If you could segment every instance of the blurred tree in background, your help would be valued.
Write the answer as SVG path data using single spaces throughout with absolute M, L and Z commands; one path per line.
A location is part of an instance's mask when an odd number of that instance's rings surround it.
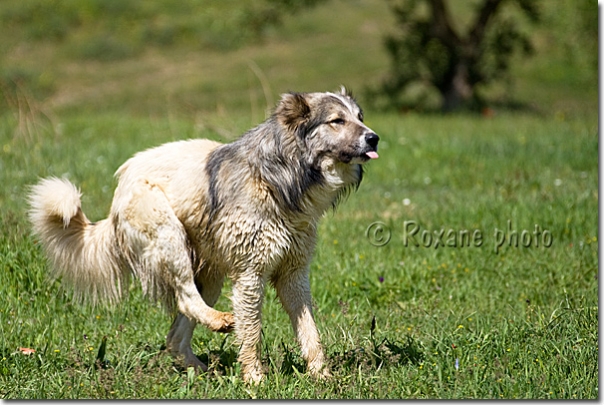
M 396 32 L 386 38 L 385 45 L 391 59 L 390 74 L 380 87 L 368 92 L 374 103 L 389 107 L 415 107 L 422 104 L 431 88 L 436 88 L 441 96 L 441 109 L 445 111 L 480 107 L 481 101 L 477 88 L 482 84 L 486 84 L 501 78 L 508 72 L 511 58 L 518 50 L 529 55 L 533 49 L 528 33 L 523 29 L 518 17 L 522 15 L 532 23 L 539 21 L 538 0 L 483 0 L 475 4 L 475 12 L 464 33 L 455 28 L 461 24 L 452 17 L 447 0 L 401 0 L 390 3 L 397 22 Z
M 285 45 L 296 49 L 301 38 L 316 38 L 316 44 L 304 43 L 312 57 L 324 51 L 326 37 L 333 47 L 320 65 L 298 65 L 297 69 L 315 72 L 315 78 L 333 65 L 356 73 L 359 83 L 370 83 L 363 102 L 374 108 L 430 110 L 440 108 L 446 111 L 468 108 L 479 108 L 494 100 L 510 105 L 526 105 L 526 99 L 533 106 L 531 93 L 536 86 L 545 90 L 566 87 L 572 90 L 596 82 L 598 58 L 598 4 L 592 0 L 566 0 L 555 2 L 535 0 L 375 0 L 330 2 L 326 0 L 261 0 L 250 2 L 231 0 L 182 0 L 178 1 L 110 0 L 21 0 L 0 2 L 0 108 L 19 103 L 16 92 L 21 91 L 36 99 L 47 99 L 62 86 L 59 79 L 70 62 L 119 65 L 139 57 L 141 68 L 149 50 L 208 55 L 209 50 L 217 60 L 224 53 L 264 41 L 280 40 Z M 389 32 L 384 42 L 384 57 L 364 71 L 356 65 L 360 58 L 368 58 L 360 44 L 350 41 L 343 29 L 366 31 L 372 51 L 379 47 L 379 41 L 384 32 Z M 310 8 L 327 3 L 326 7 L 319 7 L 312 23 L 303 23 L 295 34 L 284 41 L 282 34 L 292 27 L 288 25 L 305 19 L 300 15 Z M 335 12 L 342 9 L 361 17 L 353 23 Z M 531 58 L 528 71 L 523 59 L 535 47 L 539 57 Z M 516 100 L 511 78 L 525 93 Z M 549 91 L 548 97 L 562 100 L 566 95 Z M 361 13 L 368 7 L 379 12 L 370 17 Z M 217 87 L 203 84 L 204 94 Z M 286 60 L 281 60 L 285 69 L 291 70 Z

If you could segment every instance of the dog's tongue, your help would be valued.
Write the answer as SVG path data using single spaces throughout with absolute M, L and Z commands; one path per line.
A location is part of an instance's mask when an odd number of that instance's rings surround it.
M 378 153 L 374 151 L 369 151 L 371 152 L 367 152 L 366 155 L 371 159 L 377 159 L 379 157 Z

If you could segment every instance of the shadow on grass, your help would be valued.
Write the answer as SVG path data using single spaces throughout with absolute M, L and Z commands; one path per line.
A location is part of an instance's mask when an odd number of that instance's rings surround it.
M 205 352 L 200 354 L 196 354 L 197 358 L 208 367 L 206 374 L 214 375 L 212 374 L 223 375 L 233 374 L 237 368 L 237 358 L 238 354 L 236 350 L 230 349 L 225 350 L 226 337 L 218 349 L 208 350 Z M 175 359 L 173 362 L 173 367 L 181 373 L 187 373 L 187 368 L 180 361 Z M 165 349 L 165 345 L 162 345 L 161 349 L 167 356 L 171 356 Z
M 283 360 L 280 365 L 276 367 L 279 371 L 280 374 L 287 375 L 291 375 L 295 373 L 304 373 L 306 369 L 306 365 L 302 358 L 297 354 L 295 350 L 291 347 L 282 342 L 281 343 L 283 354 Z M 269 356 L 269 363 L 271 366 L 276 365 Z
M 221 349 L 215 350 L 211 350 L 201 355 L 197 355 L 198 359 L 208 366 L 207 374 L 212 374 L 223 375 L 232 374 L 237 367 L 237 357 L 238 353 L 232 349 L 226 350 L 227 351 Z
M 424 355 L 420 344 L 412 336 L 406 336 L 400 341 L 393 341 L 384 337 L 380 342 L 374 335 L 372 330 L 368 339 L 364 339 L 356 347 L 342 352 L 334 351 L 328 355 L 328 361 L 333 372 L 348 372 L 353 369 L 362 369 L 368 371 L 376 371 L 383 368 L 399 367 L 411 364 L 418 364 L 423 361 Z M 85 360 L 74 350 L 72 354 L 77 354 L 72 358 L 71 367 L 75 368 L 86 367 L 106 370 L 114 368 L 119 363 L 129 369 L 149 370 L 157 367 L 168 366 L 180 373 L 187 373 L 187 368 L 177 359 L 167 360 L 170 356 L 163 343 L 159 348 L 154 350 L 149 344 L 145 344 L 138 353 L 130 358 L 123 358 L 114 364 L 105 359 L 106 341 L 105 336 L 100 345 L 95 361 L 91 364 Z M 224 349 L 226 338 L 219 348 L 208 350 L 204 353 L 198 354 L 197 358 L 208 366 L 207 373 L 211 375 L 227 375 L 238 374 L 239 370 L 237 359 L 238 352 L 232 348 Z M 268 363 L 269 367 L 283 375 L 302 374 L 306 372 L 306 364 L 296 347 L 281 343 L 281 362 L 266 351 L 264 361 Z
M 332 372 L 347 372 L 353 369 L 361 368 L 368 371 L 373 370 L 378 370 L 384 368 L 404 366 L 410 364 L 418 364 L 422 362 L 424 358 L 424 354 L 415 340 L 411 337 L 407 336 L 404 342 L 393 342 L 386 338 L 378 343 L 371 337 L 365 347 L 360 345 L 352 349 L 341 352 L 336 351 L 329 354 L 328 359 Z M 306 369 L 306 365 L 304 361 L 294 348 L 288 346 L 282 343 L 283 356 L 283 360 L 280 365 L 274 364 L 282 375 L 291 375 L 295 373 L 305 373 Z
M 404 342 L 391 342 L 388 338 L 384 338 L 379 344 L 372 337 L 366 347 L 357 347 L 353 349 L 342 352 L 335 352 L 330 357 L 333 371 L 356 369 L 360 367 L 369 370 L 376 370 L 389 367 L 397 367 L 412 364 L 418 364 L 423 360 L 424 356 L 419 346 L 411 336 L 407 336 Z

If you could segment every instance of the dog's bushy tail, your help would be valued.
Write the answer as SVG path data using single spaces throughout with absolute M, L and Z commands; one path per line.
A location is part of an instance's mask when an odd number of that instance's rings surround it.
M 109 218 L 92 224 L 81 210 L 80 192 L 73 184 L 64 179 L 47 178 L 32 187 L 29 197 L 30 207 L 29 216 L 34 232 L 39 238 L 52 264 L 53 276 L 60 277 L 74 288 L 75 298 L 96 303 L 100 301 L 116 302 L 121 298 L 123 288 L 127 285 L 129 273 L 122 267 L 113 225 Z

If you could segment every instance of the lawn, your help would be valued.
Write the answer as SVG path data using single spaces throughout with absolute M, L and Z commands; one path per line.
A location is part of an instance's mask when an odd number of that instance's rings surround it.
M 110 62 L 73 60 L 47 43 L 31 47 L 31 56 L 15 51 L 3 63 L 25 73 L 39 69 L 52 79 L 53 92 L 36 99 L 40 76 L 0 113 L 0 287 L 0 398 L 535 398 L 598 399 L 598 125 L 596 80 L 580 66 L 565 62 L 563 51 L 542 53 L 515 66 L 517 98 L 528 107 L 515 110 L 495 107 L 495 113 L 450 115 L 365 111 L 366 122 L 381 136 L 380 159 L 369 162 L 363 184 L 337 210 L 324 216 L 310 273 L 315 315 L 334 377 L 324 382 L 308 378 L 287 317 L 270 289 L 264 303 L 262 352 L 270 374 L 261 386 L 248 386 L 241 381 L 233 335 L 213 334 L 199 326 L 193 338 L 194 352 L 213 367 L 212 373 L 198 375 L 177 365 L 162 349 L 172 320 L 159 306 L 146 300 L 135 282 L 123 304 L 111 308 L 74 303 L 59 281 L 48 280 L 48 265 L 26 219 L 27 186 L 48 175 L 68 177 L 83 190 L 83 209 L 91 220 L 106 218 L 115 186 L 114 171 L 135 152 L 168 141 L 198 137 L 228 141 L 263 120 L 265 108 L 286 90 L 331 90 L 341 83 L 360 88 L 388 63 L 379 43 L 384 29 L 378 22 L 388 10 L 380 2 L 358 1 L 359 13 L 336 1 L 291 18 L 265 42 L 227 51 L 210 49 L 202 55 L 181 48 L 142 51 L 131 58 Z M 107 338 L 103 367 L 94 367 L 100 345 Z M 216 307 L 229 310 L 229 284 Z M 335 12 L 347 17 L 333 28 L 325 28 Z M 540 44 L 551 51 L 553 38 L 541 32 Z M 548 60 L 556 65 L 555 74 L 548 70 Z M 335 38 L 331 29 L 346 33 Z M 367 50 L 353 52 L 355 44 Z M 20 348 L 35 349 L 27 355 Z

